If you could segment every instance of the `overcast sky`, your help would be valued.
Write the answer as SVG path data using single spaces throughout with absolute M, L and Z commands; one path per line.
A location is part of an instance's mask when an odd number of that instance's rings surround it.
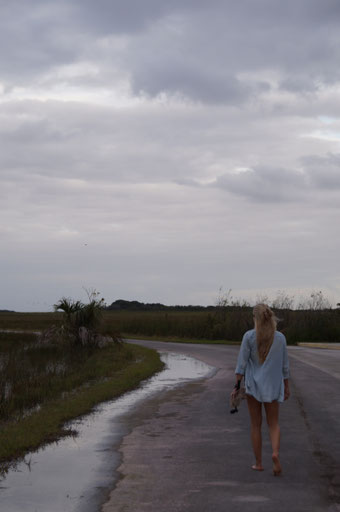
M 214 304 L 220 287 L 238 297 L 248 299 L 282 290 L 297 297 L 320 289 L 335 303 L 340 301 L 339 238 L 340 188 L 340 8 L 339 0 L 99 0 L 0 0 L 0 258 L 1 280 L 0 307 L 21 311 L 48 310 L 62 296 L 84 299 L 84 288 L 96 288 L 109 303 L 118 298 L 170 304 Z

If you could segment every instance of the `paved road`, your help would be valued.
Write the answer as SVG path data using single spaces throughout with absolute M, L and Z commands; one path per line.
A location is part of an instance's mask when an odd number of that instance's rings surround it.
M 263 447 L 265 471 L 261 473 L 250 470 L 253 460 L 249 436 L 249 421 L 245 402 L 237 415 L 229 415 L 227 397 L 233 385 L 235 364 L 238 351 L 238 346 L 199 345 L 150 342 L 138 342 L 147 346 L 191 355 L 219 369 L 213 377 L 185 385 L 148 401 L 131 416 L 131 433 L 124 438 L 121 447 L 122 464 L 119 469 L 120 478 L 102 512 L 178 512 L 239 512 L 256 511 L 267 512 L 340 511 L 340 351 L 289 347 L 292 396 L 281 408 L 281 458 L 283 473 L 281 477 L 273 477 L 271 469 L 271 450 L 266 425 L 264 425 Z

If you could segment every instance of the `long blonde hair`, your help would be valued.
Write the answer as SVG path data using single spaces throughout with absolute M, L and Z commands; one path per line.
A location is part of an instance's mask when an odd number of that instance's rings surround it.
M 253 315 L 255 320 L 256 336 L 258 355 L 261 364 L 264 362 L 268 354 L 274 339 L 275 329 L 276 331 L 277 320 L 273 312 L 267 304 L 257 304 L 253 309 Z

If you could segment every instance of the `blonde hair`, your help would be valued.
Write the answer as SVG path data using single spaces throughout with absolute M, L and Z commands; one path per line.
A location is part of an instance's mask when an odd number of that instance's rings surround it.
M 255 320 L 256 336 L 258 355 L 261 364 L 264 362 L 268 354 L 274 339 L 275 329 L 276 331 L 277 320 L 273 312 L 267 304 L 257 304 L 253 309 L 253 315 Z

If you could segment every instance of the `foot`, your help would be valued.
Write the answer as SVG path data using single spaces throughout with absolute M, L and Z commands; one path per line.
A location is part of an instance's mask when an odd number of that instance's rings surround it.
M 274 452 L 272 456 L 273 466 L 273 472 L 274 476 L 278 476 L 282 473 L 282 469 L 279 458 L 279 455 L 275 453 Z
M 254 464 L 256 465 L 252 465 L 251 468 L 254 470 L 261 471 L 265 470 L 264 469 L 262 465 L 263 464 Z

